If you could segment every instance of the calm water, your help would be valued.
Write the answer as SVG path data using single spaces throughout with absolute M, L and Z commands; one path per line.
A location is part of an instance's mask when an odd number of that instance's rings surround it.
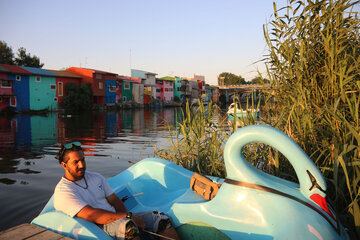
M 177 121 L 181 121 L 181 108 L 168 108 L 159 110 L 124 110 L 119 112 L 75 115 L 48 114 L 47 116 L 40 116 L 18 115 L 12 118 L 0 117 L 0 231 L 25 222 L 30 222 L 42 209 L 52 194 L 55 186 L 65 172 L 54 157 L 61 143 L 79 139 L 83 144 L 87 163 L 87 170 L 96 171 L 102 174 L 107 178 L 115 175 L 142 159 L 153 156 L 153 144 L 159 147 L 169 145 L 165 137 L 169 136 L 167 130 L 160 128 L 166 126 L 166 122 L 173 125 Z

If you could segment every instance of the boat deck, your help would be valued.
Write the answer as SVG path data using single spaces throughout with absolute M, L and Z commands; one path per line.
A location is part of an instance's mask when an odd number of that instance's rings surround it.
M 63 236 L 59 234 L 38 226 L 32 224 L 26 223 L 25 223 L 6 230 L 0 232 L 0 240 L 36 240 L 71 240 L 71 238 Z

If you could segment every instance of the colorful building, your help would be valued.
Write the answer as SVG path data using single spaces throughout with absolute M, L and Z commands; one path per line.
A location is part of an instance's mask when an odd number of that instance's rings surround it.
M 205 93 L 206 95 L 205 90 L 205 77 L 200 75 L 195 75 L 194 73 L 194 81 L 197 81 L 198 83 L 199 98 L 200 97 L 202 97 Z
M 104 104 L 105 102 L 105 80 L 103 74 L 92 69 L 80 68 L 76 67 L 72 67 L 65 70 L 65 71 L 73 73 L 81 76 L 82 78 L 81 84 L 82 83 L 90 83 L 93 93 L 93 104 Z
M 132 101 L 132 81 L 129 79 L 123 79 L 121 83 L 121 87 L 122 93 L 121 91 L 122 99 L 122 103 L 127 103 L 128 101 Z
M 219 92 L 219 88 L 215 86 L 210 86 L 211 92 L 211 98 L 212 102 L 217 103 L 219 102 L 220 93 Z
M 73 67 L 66 69 L 67 72 L 71 72 L 78 75 L 82 76 L 82 83 L 90 83 L 93 93 L 93 104 L 111 104 L 116 103 L 117 87 L 117 74 L 109 72 L 92 69 Z
M 56 84 L 57 88 L 56 89 L 56 96 L 58 104 L 58 108 L 66 96 L 67 95 L 65 90 L 68 83 L 73 82 L 79 85 L 81 81 L 82 78 L 78 75 L 74 74 L 70 72 L 53 70 L 47 70 L 57 75 L 56 80 Z
M 30 91 L 29 86 L 30 76 L 32 73 L 18 66 L 12 65 L 2 65 L 10 71 L 9 75 L 8 73 L 8 78 L 13 80 L 13 95 L 10 103 L 13 107 L 15 105 L 16 110 L 20 112 L 25 111 L 29 111 L 30 109 Z
M 207 84 L 205 86 L 205 97 L 204 102 L 206 103 L 210 102 L 212 98 L 211 95 L 212 97 L 211 86 Z
M 9 71 L 1 66 L 0 67 L 0 111 L 3 110 L 9 106 L 10 99 L 13 95 L 13 82 L 12 80 L 8 78 L 8 75 Z
M 117 94 L 117 102 L 125 103 L 129 101 L 133 101 L 137 103 L 142 104 L 142 100 L 141 83 L 141 79 L 127 76 L 118 75 L 117 78 L 117 83 L 118 87 Z
M 133 102 L 138 104 L 143 105 L 144 103 L 144 84 L 143 86 L 142 81 L 140 78 L 130 77 L 130 79 L 132 82 L 132 87 L 133 85 L 132 92 Z
M 148 104 L 150 103 L 152 99 L 156 99 L 156 75 L 158 74 L 141 70 L 131 69 L 131 77 L 134 77 L 142 79 L 142 83 L 144 87 L 144 93 L 143 91 L 144 97 L 144 104 Z
M 173 101 L 174 99 L 174 87 L 175 79 L 176 78 L 167 76 L 159 79 L 156 79 L 156 99 L 162 101 L 162 102 L 169 101 Z
M 57 109 L 56 86 L 56 77 L 57 75 L 51 72 L 44 69 L 29 67 L 20 67 L 32 73 L 29 79 L 29 86 L 30 110 L 53 110 Z
M 181 101 L 183 101 L 185 96 L 184 91 L 185 90 L 184 87 L 185 87 L 184 83 L 185 83 L 183 79 L 179 78 L 176 77 L 174 83 L 174 90 L 173 88 L 174 92 L 173 91 L 174 95 L 174 100 L 176 101 L 177 99 Z

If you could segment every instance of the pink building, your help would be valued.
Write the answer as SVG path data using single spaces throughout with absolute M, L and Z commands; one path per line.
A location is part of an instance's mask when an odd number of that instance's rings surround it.
M 170 81 L 166 80 L 162 82 L 164 82 L 164 101 L 173 101 L 174 99 L 173 89 L 174 85 L 174 81 Z
M 164 98 L 164 82 L 161 80 L 156 79 L 156 98 L 157 100 L 162 102 Z
M 0 111 L 4 109 L 9 106 L 9 102 L 11 107 L 16 105 L 10 101 L 9 100 L 13 94 L 13 88 L 12 90 L 13 84 L 13 80 L 8 78 L 6 73 L 0 73 Z
M 173 101 L 174 99 L 174 95 L 173 91 L 174 86 L 174 82 L 173 80 L 157 79 L 156 80 L 156 99 L 160 100 L 162 102 L 169 101 Z

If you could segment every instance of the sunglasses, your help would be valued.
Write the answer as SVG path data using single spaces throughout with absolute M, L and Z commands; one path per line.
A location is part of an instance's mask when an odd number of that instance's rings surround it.
M 66 149 L 68 149 L 68 150 L 73 148 L 74 147 L 80 147 L 81 145 L 81 143 L 77 141 L 76 142 L 72 142 L 64 145 L 63 147 Z
M 64 153 L 65 155 L 66 150 L 69 150 L 75 148 L 80 148 L 81 150 L 81 143 L 77 141 L 75 142 L 73 142 L 63 145 L 61 149 L 57 155 L 57 159 L 59 159 L 59 162 L 63 161 Z

